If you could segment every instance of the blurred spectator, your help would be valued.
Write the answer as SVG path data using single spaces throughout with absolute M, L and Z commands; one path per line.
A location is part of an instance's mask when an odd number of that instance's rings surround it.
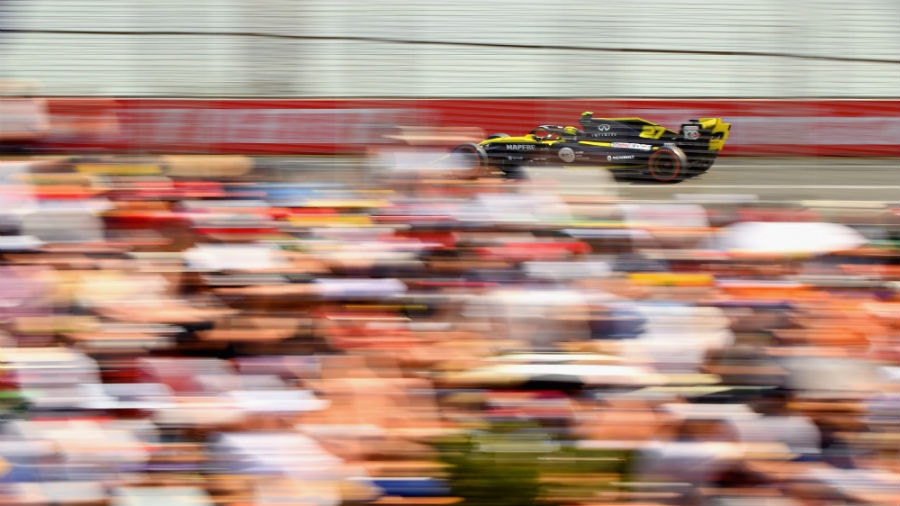
M 578 193 L 454 181 L 433 199 L 341 184 L 320 187 L 254 183 L 252 159 L 177 158 L 151 164 L 157 174 L 78 179 L 90 201 L 61 205 L 56 191 L 33 192 L 32 168 L 9 164 L 3 190 L 21 198 L 4 215 L 4 248 L 0 273 L 0 359 L 4 363 L 0 478 L 14 497 L 17 483 L 30 483 L 45 503 L 72 498 L 125 505 L 156 501 L 222 504 L 440 504 L 485 502 L 720 504 L 753 501 L 794 503 L 853 501 L 864 504 L 894 504 L 888 485 L 897 475 L 900 317 L 895 247 L 868 239 L 884 235 L 838 223 L 846 249 L 784 250 L 783 229 L 822 225 L 818 212 L 775 215 L 766 211 L 679 204 L 651 206 L 577 200 Z M 716 242 L 741 230 L 735 219 L 753 219 L 756 250 Z M 219 162 L 225 164 L 212 180 L 190 184 Z M 65 164 L 49 165 L 40 174 L 52 180 Z M 113 164 L 93 159 L 94 169 L 115 173 Z M 423 190 L 413 177 L 407 190 Z

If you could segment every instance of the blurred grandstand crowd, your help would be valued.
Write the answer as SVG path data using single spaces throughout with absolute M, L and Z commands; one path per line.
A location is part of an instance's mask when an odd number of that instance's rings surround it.
M 631 203 L 583 192 L 564 192 L 537 178 L 528 182 L 376 177 L 366 181 L 299 183 L 267 170 L 265 158 L 183 157 L 179 160 L 78 158 L 12 159 L 2 162 L 0 297 L 3 422 L 0 431 L 0 495 L 2 504 L 431 505 L 456 504 L 900 504 L 900 209 L 817 209 L 757 204 Z

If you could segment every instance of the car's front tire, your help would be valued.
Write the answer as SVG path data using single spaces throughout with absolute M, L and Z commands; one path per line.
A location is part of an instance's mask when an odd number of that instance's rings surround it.
M 508 162 L 501 165 L 500 169 L 503 175 L 503 178 L 509 180 L 527 180 L 528 176 L 522 166 L 511 162 Z
M 677 147 L 673 146 L 659 149 L 650 156 L 645 173 L 646 177 L 650 180 L 659 183 L 675 183 L 683 181 L 687 177 L 688 167 L 688 161 L 684 151 Z
M 451 154 L 454 158 L 454 164 L 458 164 L 463 171 L 471 178 L 476 178 L 490 172 L 487 155 L 483 148 L 477 144 L 473 143 L 467 143 L 456 146 L 451 150 Z

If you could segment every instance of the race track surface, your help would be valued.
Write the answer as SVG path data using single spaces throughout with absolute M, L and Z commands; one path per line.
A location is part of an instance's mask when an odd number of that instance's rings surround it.
M 900 155 L 896 158 L 854 158 L 832 157 L 808 158 L 720 158 L 708 173 L 688 181 L 673 185 L 619 184 L 620 196 L 637 199 L 662 199 L 690 195 L 700 198 L 714 198 L 718 195 L 751 196 L 763 201 L 804 201 L 808 200 L 833 201 L 900 202 Z
M 613 179 L 609 170 L 601 168 L 546 168 L 540 170 L 540 177 L 550 177 L 558 185 L 577 190 L 581 194 L 594 194 L 638 201 L 679 200 L 710 202 L 733 202 L 746 201 L 769 202 L 835 202 L 853 205 L 870 205 L 900 204 L 900 155 L 892 158 L 822 157 L 721 157 L 706 174 L 677 184 L 659 184 Z M 255 167 L 260 181 L 275 180 L 308 183 L 340 183 L 353 186 L 379 184 L 386 172 L 372 158 L 327 156 L 271 156 L 227 157 L 222 158 L 242 158 Z M 419 173 L 422 177 L 440 179 L 440 175 L 425 170 Z M 160 157 L 147 157 L 153 164 Z M 443 156 L 442 152 L 435 152 L 434 157 Z M 410 177 L 408 172 L 401 177 Z
M 721 157 L 706 174 L 677 184 L 658 184 L 610 180 L 607 169 L 560 169 L 568 172 L 564 178 L 567 185 L 579 185 L 582 193 L 594 188 L 598 194 L 612 192 L 621 198 L 637 200 L 671 200 L 730 201 L 741 200 L 771 202 L 835 201 L 845 203 L 900 203 L 900 156 L 893 158 L 816 157 L 769 158 L 765 157 Z M 371 170 L 358 160 L 334 158 L 282 158 L 267 160 L 264 164 L 277 165 L 280 173 L 293 180 L 310 182 L 333 181 L 350 182 L 372 180 Z

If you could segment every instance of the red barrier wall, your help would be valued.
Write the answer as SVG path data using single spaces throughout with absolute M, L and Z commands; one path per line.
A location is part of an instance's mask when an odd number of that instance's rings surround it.
M 591 99 L 361 99 L 357 100 L 279 99 L 101 99 L 57 98 L 48 101 L 52 132 L 38 146 L 47 151 L 86 150 L 120 152 L 163 152 L 269 154 L 344 154 L 360 152 L 373 145 L 389 143 L 398 126 L 429 126 L 428 135 L 455 132 L 443 139 L 431 137 L 431 144 L 446 145 L 460 141 L 459 131 L 525 133 L 538 124 L 576 124 L 581 112 L 591 110 L 598 116 L 638 116 L 676 129 L 681 122 L 698 117 L 721 117 L 733 124 L 732 134 L 722 155 L 762 156 L 801 155 L 900 156 L 900 100 L 653 100 L 631 99 L 613 100 Z

